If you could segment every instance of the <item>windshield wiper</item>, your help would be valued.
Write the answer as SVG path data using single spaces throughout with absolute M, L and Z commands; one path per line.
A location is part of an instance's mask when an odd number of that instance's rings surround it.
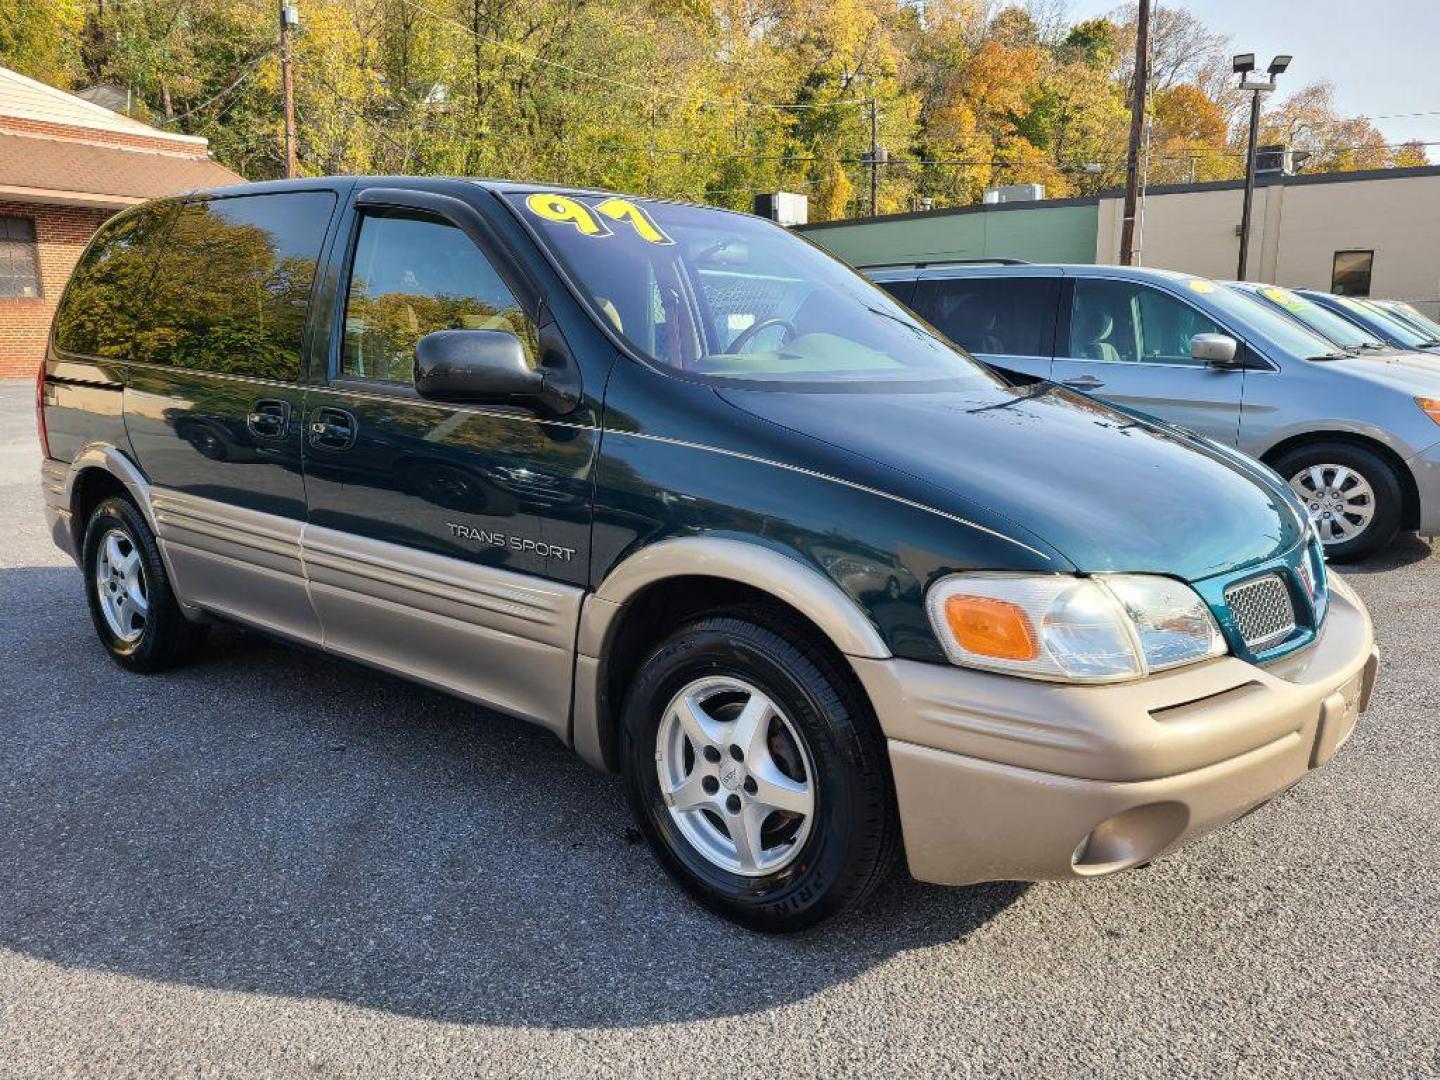
M 1431 338 L 1418 343 L 1417 347 L 1426 348 L 1440 346 L 1440 338 Z
M 1344 351 L 1331 351 L 1333 352 L 1305 357 L 1309 361 L 1324 361 L 1339 360 L 1349 358 L 1355 354 Z

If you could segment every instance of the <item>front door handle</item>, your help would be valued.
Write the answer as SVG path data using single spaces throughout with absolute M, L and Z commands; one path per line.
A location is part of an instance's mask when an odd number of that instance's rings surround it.
M 339 408 L 324 407 L 316 410 L 309 425 L 309 442 L 314 447 L 329 450 L 346 450 L 355 444 L 359 424 L 353 414 Z
M 1104 381 L 1092 375 L 1086 375 L 1070 379 L 1063 380 L 1063 385 L 1078 390 L 1091 390 L 1100 388 L 1105 385 Z
M 277 439 L 285 437 L 288 431 L 291 407 L 289 402 L 281 399 L 260 399 L 253 403 L 252 407 L 246 418 L 246 425 L 251 434 L 262 439 Z

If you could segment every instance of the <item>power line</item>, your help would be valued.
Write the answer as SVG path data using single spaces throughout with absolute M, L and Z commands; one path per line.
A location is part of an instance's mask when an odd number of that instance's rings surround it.
M 239 73 L 229 84 L 206 100 L 180 114 L 160 120 L 160 125 L 166 125 L 176 123 L 208 107 L 238 89 L 254 72 L 257 66 L 275 50 L 275 46 L 271 46 L 245 65 Z

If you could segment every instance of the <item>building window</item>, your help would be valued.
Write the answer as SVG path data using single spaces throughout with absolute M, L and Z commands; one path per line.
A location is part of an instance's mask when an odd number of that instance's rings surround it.
M 1374 254 L 1373 250 L 1337 251 L 1334 256 L 1331 289 L 1334 294 L 1345 296 L 1359 296 L 1364 297 L 1370 294 L 1372 269 Z
M 0 298 L 38 298 L 41 294 L 38 254 L 36 242 L 34 221 L 28 218 L 0 215 Z

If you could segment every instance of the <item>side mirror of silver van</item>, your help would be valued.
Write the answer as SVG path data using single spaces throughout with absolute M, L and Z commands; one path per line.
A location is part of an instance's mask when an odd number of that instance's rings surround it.
M 1219 368 L 1231 368 L 1240 366 L 1238 359 L 1238 342 L 1230 336 L 1221 334 L 1202 333 L 1193 336 L 1191 340 L 1191 354 L 1193 358 Z

